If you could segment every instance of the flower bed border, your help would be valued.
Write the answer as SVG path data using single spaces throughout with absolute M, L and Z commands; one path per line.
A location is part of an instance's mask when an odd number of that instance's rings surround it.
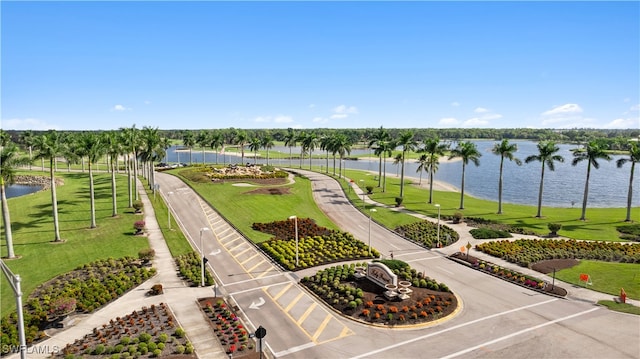
M 518 271 L 503 267 L 491 262 L 473 257 L 477 262 L 472 263 L 463 258 L 458 258 L 458 256 L 465 257 L 468 255 L 457 252 L 446 257 L 451 260 L 492 276 L 513 284 L 544 294 L 555 297 L 565 299 L 568 293 L 565 289 L 554 284 L 554 287 L 565 292 L 564 296 L 556 293 L 545 290 L 550 284 L 546 281 L 535 277 L 518 272 Z M 500 270 L 504 270 L 518 274 L 514 277 L 524 278 L 525 282 L 511 280 L 508 278 L 497 274 L 490 270 L 486 269 L 480 268 L 480 264 L 485 264 L 485 268 L 492 267 L 496 267 Z M 526 281 L 534 281 L 536 282 L 536 286 L 527 285 Z M 537 286 L 538 283 L 545 283 L 545 286 L 541 288 Z

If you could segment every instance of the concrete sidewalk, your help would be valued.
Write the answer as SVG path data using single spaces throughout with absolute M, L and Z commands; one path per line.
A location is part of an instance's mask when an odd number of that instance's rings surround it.
M 446 247 L 431 250 L 445 256 L 447 256 L 460 251 L 460 246 L 466 246 L 468 242 L 474 247 L 478 244 L 487 242 L 491 240 L 477 240 L 470 234 L 470 230 L 475 228 L 466 225 L 465 223 L 455 224 L 448 222 L 441 221 L 441 224 L 445 224 L 454 230 L 459 234 L 459 239 L 454 243 Z M 600 300 L 614 300 L 614 296 L 610 294 L 602 293 L 561 281 L 556 278 L 555 283 L 568 291 L 567 298 L 592 303 L 596 303 Z M 521 267 L 515 264 L 496 257 L 491 256 L 482 252 L 472 249 L 471 255 L 482 260 L 534 277 L 536 277 L 551 283 L 553 278 L 549 276 L 525 267 Z M 413 212 L 407 210 L 403 208 L 398 208 L 382 204 L 369 198 L 363 190 L 354 182 L 350 182 L 352 190 L 369 205 L 384 207 L 396 211 L 411 215 L 417 218 L 437 223 L 437 219 Z M 543 239 L 542 237 L 516 234 L 513 238 Z M 640 307 L 640 301 L 627 298 L 627 303 Z
M 155 250 L 155 257 L 153 261 L 153 266 L 157 271 L 156 275 L 103 308 L 93 313 L 74 316 L 68 319 L 68 328 L 47 332 L 50 338 L 36 344 L 37 350 L 32 349 L 28 353 L 29 359 L 48 358 L 54 352 L 92 332 L 93 328 L 106 324 L 109 320 L 129 314 L 133 311 L 152 304 L 167 303 L 173 312 L 179 325 L 185 329 L 187 337 L 194 347 L 196 355 L 200 358 L 226 358 L 227 354 L 215 335 L 207 320 L 202 314 L 197 303 L 197 298 L 206 297 L 212 297 L 214 293 L 212 287 L 190 287 L 180 279 L 177 273 L 177 268 L 162 234 L 151 203 L 142 185 L 139 180 L 136 186 L 144 206 L 144 219 L 150 247 Z M 146 296 L 147 291 L 154 285 L 159 283 L 163 285 L 164 293 L 156 296 Z M 7 358 L 19 358 L 19 354 L 15 353 Z

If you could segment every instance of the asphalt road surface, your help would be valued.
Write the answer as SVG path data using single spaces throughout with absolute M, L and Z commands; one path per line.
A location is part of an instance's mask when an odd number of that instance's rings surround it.
M 235 302 L 253 332 L 260 325 L 268 330 L 263 344 L 277 358 L 588 358 L 640 358 L 640 317 L 611 311 L 591 303 L 550 297 L 500 280 L 448 260 L 441 254 L 414 245 L 372 222 L 349 203 L 335 179 L 320 174 L 304 172 L 311 180 L 315 199 L 319 206 L 340 228 L 366 243 L 371 239 L 372 246 L 384 254 L 393 250 L 395 258 L 409 263 L 414 268 L 447 285 L 460 299 L 463 307 L 455 316 L 430 326 L 410 329 L 396 329 L 368 326 L 342 317 L 297 285 L 299 277 L 316 270 L 293 273 L 280 270 L 249 241 L 236 232 L 220 215 L 179 179 L 168 174 L 158 173 L 156 179 L 176 218 L 196 249 L 203 249 L 220 286 L 218 290 Z

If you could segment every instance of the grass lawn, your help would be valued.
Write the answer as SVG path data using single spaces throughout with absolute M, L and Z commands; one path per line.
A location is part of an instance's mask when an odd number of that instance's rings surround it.
M 638 264 L 624 263 L 617 263 L 583 260 L 576 266 L 556 272 L 556 278 L 565 282 L 577 285 L 584 287 L 584 282 L 579 282 L 580 274 L 589 274 L 593 285 L 587 285 L 586 288 L 618 296 L 621 288 L 624 288 L 629 298 L 636 299 L 640 299 L 640 267 Z
M 192 252 L 194 250 L 189 243 L 175 220 L 175 216 L 171 215 L 171 227 L 169 228 L 167 207 L 162 197 L 159 193 L 156 193 L 155 199 L 152 191 L 147 187 L 146 192 L 154 208 L 155 215 L 158 222 L 164 238 L 170 250 L 172 257 L 175 257 Z
M 272 235 L 253 230 L 251 227 L 254 222 L 263 223 L 285 220 L 293 215 L 303 218 L 313 218 L 318 225 L 333 229 L 338 229 L 319 208 L 313 199 L 310 180 L 296 175 L 294 183 L 277 186 L 289 190 L 289 194 L 280 195 L 262 194 L 255 194 L 249 193 L 260 186 L 245 187 L 233 185 L 233 182 L 229 182 L 213 184 L 209 182 L 205 183 L 197 183 L 186 180 L 183 176 L 179 176 L 184 180 L 248 238 L 257 243 L 270 239 Z M 174 174 L 179 174 L 184 169 L 175 169 L 168 172 Z
M 640 315 L 640 307 L 637 307 L 633 305 L 625 303 L 618 303 L 614 301 L 602 300 L 603 301 L 598 301 L 598 304 L 605 306 L 611 310 L 627 313 L 631 314 Z
M 23 304 L 36 286 L 60 274 L 65 273 L 82 264 L 102 258 L 132 256 L 137 258 L 138 250 L 149 247 L 146 237 L 133 236 L 133 223 L 141 217 L 133 214 L 133 209 L 126 208 L 128 204 L 126 177 L 118 175 L 117 182 L 119 217 L 112 217 L 111 186 L 110 174 L 94 174 L 97 228 L 90 229 L 90 210 L 88 173 L 74 173 L 58 172 L 56 176 L 64 179 L 65 185 L 57 187 L 60 233 L 64 243 L 54 244 L 51 194 L 49 190 L 7 200 L 10 210 L 13 234 L 14 250 L 19 259 L 4 260 L 14 273 L 22 277 Z M 0 288 L 1 310 L 2 316 L 15 309 L 15 303 L 12 292 L 4 276 L 2 276 Z M 2 256 L 6 256 L 7 251 L 3 228 L 0 248 Z M 39 175 L 43 172 L 20 172 L 20 174 Z
M 538 207 L 503 203 L 503 215 L 497 215 L 497 202 L 489 201 L 466 196 L 464 201 L 465 209 L 459 211 L 460 199 L 460 192 L 434 191 L 433 196 L 433 203 L 441 204 L 441 215 L 452 215 L 456 212 L 462 212 L 465 217 L 480 217 L 518 226 L 534 231 L 540 235 L 546 235 L 549 231 L 547 227 L 548 223 L 559 223 L 563 225 L 559 235 L 575 239 L 615 241 L 622 241 L 615 227 L 627 224 L 623 221 L 627 213 L 625 208 L 587 208 L 587 221 L 579 221 L 581 208 L 565 208 L 543 207 L 542 212 L 543 218 L 534 218 Z M 369 185 L 373 186 L 374 190 L 370 198 L 378 202 L 393 206 L 400 191 L 400 179 L 387 171 L 387 185 L 384 193 L 377 186 L 378 182 L 375 178 L 375 174 L 365 171 L 347 170 L 345 175 L 363 188 Z M 427 203 L 429 196 L 428 188 L 415 186 L 413 180 L 405 178 L 404 197 L 403 206 L 408 210 L 436 218 L 438 213 L 436 206 Z M 387 226 L 392 228 L 405 223 L 404 215 L 382 215 L 375 213 L 374 218 Z M 347 191 L 351 200 L 355 203 L 362 199 Z M 640 209 L 636 207 L 631 209 L 636 215 Z M 423 178 L 423 185 L 428 180 Z M 359 182 L 364 179 L 364 183 Z

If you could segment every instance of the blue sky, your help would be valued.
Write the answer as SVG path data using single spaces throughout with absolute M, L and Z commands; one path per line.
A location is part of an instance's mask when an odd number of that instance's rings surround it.
M 592 128 L 640 128 L 640 2 L 162 2 L 1 2 L 1 117 L 3 129 L 29 129 L 90 130 L 150 126 L 162 129 L 241 128 L 451 128 L 477 127 Z

